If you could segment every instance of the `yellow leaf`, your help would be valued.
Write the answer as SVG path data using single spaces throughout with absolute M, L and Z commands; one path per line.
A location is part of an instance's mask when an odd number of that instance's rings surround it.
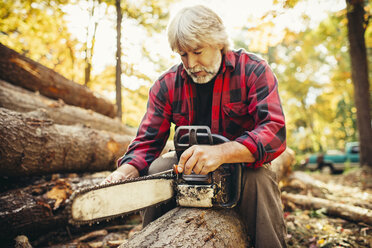
M 70 184 L 63 180 L 58 180 L 56 184 L 51 190 L 46 193 L 46 195 L 49 199 L 53 199 L 56 200 L 56 201 L 53 208 L 55 211 L 60 205 L 62 203 L 70 196 L 72 192 Z
M 326 241 L 323 239 L 321 239 L 317 241 L 317 244 L 320 245 L 324 243 Z

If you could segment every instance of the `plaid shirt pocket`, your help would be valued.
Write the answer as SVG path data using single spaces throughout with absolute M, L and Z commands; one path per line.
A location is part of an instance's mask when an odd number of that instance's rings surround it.
M 241 135 L 245 131 L 254 129 L 254 120 L 250 115 L 248 111 L 248 104 L 244 102 L 236 102 L 224 104 L 222 108 L 224 113 L 223 120 L 223 126 L 229 139 L 234 139 Z
M 234 102 L 230 103 L 227 103 L 223 105 L 223 110 L 225 113 L 227 115 L 231 117 L 240 117 L 248 114 L 248 104 L 247 104 L 244 102 Z

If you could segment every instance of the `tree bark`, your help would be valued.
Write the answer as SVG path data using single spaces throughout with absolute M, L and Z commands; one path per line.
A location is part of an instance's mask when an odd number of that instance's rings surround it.
M 2 108 L 0 108 L 0 174 L 11 176 L 25 176 L 47 174 L 59 172 L 77 172 L 81 171 L 85 172 L 92 171 L 111 170 L 115 168 L 115 162 L 126 150 L 133 136 L 121 135 L 79 126 L 69 126 L 54 124 L 52 120 L 48 119 L 43 116 L 43 112 L 32 112 L 23 114 Z
M 370 95 L 368 73 L 367 52 L 364 38 L 366 21 L 364 19 L 365 14 L 364 7 L 364 0 L 346 0 L 347 6 L 348 32 L 348 36 L 350 48 L 349 50 L 351 59 L 351 69 L 352 79 L 354 86 L 354 96 L 357 113 L 357 122 L 359 134 L 360 148 L 360 162 L 362 166 L 366 165 L 372 168 L 372 135 L 371 120 Z
M 14 111 L 23 112 L 35 111 L 36 110 L 41 109 L 47 114 L 48 118 L 52 119 L 55 124 L 70 125 L 79 124 L 99 130 L 103 130 L 123 134 L 134 136 L 136 132 L 135 128 L 130 128 L 121 123 L 119 119 L 113 119 L 93 111 L 65 104 L 63 101 L 56 101 L 40 95 L 7 83 L 4 81 L 0 80 L 0 107 L 6 108 Z
M 354 222 L 363 222 L 369 225 L 372 225 L 372 210 L 351 205 L 344 204 L 320 198 L 313 197 L 309 196 L 292 194 L 283 192 L 282 197 L 283 202 L 286 206 L 290 202 L 307 209 L 318 209 L 325 208 L 328 215 L 340 217 Z
M 122 117 L 122 97 L 121 76 L 122 72 L 121 65 L 121 25 L 122 19 L 121 2 L 120 0 L 116 0 L 115 3 L 117 15 L 117 24 L 116 29 L 117 33 L 117 37 L 116 42 L 117 40 L 116 61 L 116 72 L 115 76 L 116 80 L 115 79 L 116 91 L 116 98 L 117 116 L 121 121 Z
M 23 234 L 29 237 L 36 237 L 63 226 L 68 225 L 68 212 L 66 208 L 67 200 L 73 191 L 87 186 L 91 186 L 99 183 L 104 179 L 101 177 L 87 177 L 83 178 L 77 177 L 71 178 L 53 179 L 50 181 L 39 183 L 22 188 L 15 189 L 4 192 L 0 194 L 0 240 L 4 239 L 7 240 L 12 239 L 18 235 Z
M 175 208 L 150 224 L 140 232 L 135 235 L 125 243 L 120 246 L 120 248 L 128 247 L 218 247 L 247 247 L 248 243 L 247 236 L 244 230 L 242 221 L 234 210 L 221 209 L 223 210 L 190 208 Z
M 360 195 L 363 191 L 359 193 L 354 190 L 350 187 L 342 185 L 336 185 L 332 182 L 328 183 L 325 183 L 315 178 L 304 172 L 296 171 L 290 175 L 285 185 L 281 187 L 282 192 L 292 193 L 297 194 L 311 196 L 320 198 L 335 202 L 340 201 L 343 203 L 347 202 L 348 204 L 372 210 L 372 204 L 367 201 L 360 201 Z M 354 193 L 345 194 L 345 192 L 352 192 Z
M 116 109 L 115 105 L 97 94 L 93 92 L 84 86 L 67 79 L 61 75 L 46 67 L 16 52 L 0 43 L 0 78 L 6 81 L 33 91 L 39 91 L 41 94 L 54 99 L 61 99 L 68 104 L 88 109 L 92 109 L 94 111 L 113 118 L 116 116 Z
M 276 173 L 277 181 L 278 182 L 287 178 L 291 175 L 292 171 L 292 167 L 295 163 L 295 153 L 291 148 L 287 147 L 285 151 L 278 157 L 271 162 L 271 170 Z

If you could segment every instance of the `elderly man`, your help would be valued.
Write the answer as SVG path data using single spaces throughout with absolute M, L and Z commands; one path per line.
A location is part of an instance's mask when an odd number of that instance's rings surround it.
M 106 178 L 105 183 L 151 174 L 171 168 L 173 164 L 178 163 L 180 172 L 187 174 L 193 172 L 197 174 L 206 174 L 215 170 L 223 163 L 244 163 L 242 182 L 242 192 L 241 199 L 236 209 L 245 222 L 247 231 L 255 247 L 285 247 L 286 228 L 284 222 L 279 190 L 273 172 L 269 170 L 269 163 L 286 149 L 286 140 L 285 121 L 278 93 L 277 79 L 266 62 L 253 54 L 241 50 L 237 51 L 230 50 L 227 33 L 220 17 L 206 6 L 194 6 L 181 10 L 170 23 L 168 29 L 168 38 L 171 48 L 180 55 L 182 63 L 172 67 L 157 80 L 150 90 L 147 111 L 140 124 L 136 138 L 132 141 L 126 153 L 118 162 L 118 169 Z M 208 125 L 212 132 L 227 137 L 231 142 L 215 145 L 195 145 L 187 149 L 178 162 L 174 151 L 159 157 L 169 135 L 172 121 L 177 127 L 187 125 Z M 173 202 L 161 207 L 148 208 L 144 215 L 144 226 L 174 207 Z

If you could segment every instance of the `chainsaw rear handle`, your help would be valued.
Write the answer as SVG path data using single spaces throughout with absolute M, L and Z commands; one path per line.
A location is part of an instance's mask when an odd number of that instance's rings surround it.
M 174 137 L 174 145 L 176 150 L 178 161 L 180 157 L 185 150 L 193 145 L 200 144 L 219 144 L 231 141 L 225 137 L 221 135 L 216 134 L 212 134 L 208 126 L 181 126 L 177 128 Z M 241 184 L 242 164 L 239 163 L 235 164 L 224 164 L 220 166 L 233 166 L 232 170 L 233 174 L 234 182 L 233 181 L 234 187 L 233 198 L 227 203 L 222 203 L 215 205 L 223 208 L 232 208 L 236 206 L 240 198 L 241 190 Z M 200 175 L 192 173 L 191 175 L 187 175 L 183 174 L 182 177 L 185 181 L 192 182 L 202 182 L 209 183 L 211 179 L 211 172 L 207 175 Z

